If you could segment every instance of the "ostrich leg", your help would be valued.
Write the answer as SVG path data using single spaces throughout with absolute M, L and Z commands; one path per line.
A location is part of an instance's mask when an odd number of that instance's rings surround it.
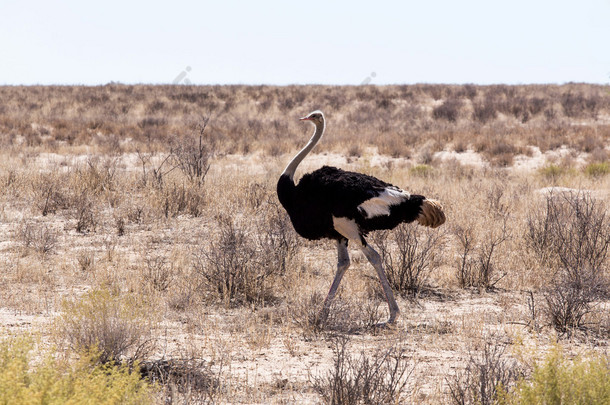
M 329 313 L 331 303 L 335 296 L 339 285 L 343 276 L 350 265 L 350 261 L 347 247 L 348 241 L 347 239 L 342 239 L 337 242 L 338 258 L 337 271 L 328 294 L 324 302 L 323 307 L 319 315 L 318 322 L 322 325 L 326 320 Z
M 390 286 L 382 265 L 381 259 L 379 255 L 369 244 L 361 248 L 362 251 L 377 272 L 389 307 L 390 315 L 388 322 L 388 324 L 393 324 L 396 320 L 399 314 L 399 309 Z

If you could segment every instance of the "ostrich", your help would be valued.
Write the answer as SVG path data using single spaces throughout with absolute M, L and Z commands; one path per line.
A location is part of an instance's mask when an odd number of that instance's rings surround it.
M 399 309 L 384 271 L 379 254 L 367 242 L 365 237 L 369 231 L 384 229 L 392 229 L 403 222 L 409 223 L 417 220 L 421 225 L 436 228 L 445 222 L 445 216 L 440 204 L 423 196 L 410 193 L 374 177 L 333 167 L 325 166 L 311 173 L 305 174 L 296 186 L 294 182 L 294 174 L 299 164 L 321 139 L 325 128 L 325 120 L 322 111 L 315 111 L 299 120 L 312 122 L 316 128 L 314 134 L 308 143 L 290 162 L 281 175 L 277 184 L 277 192 L 279 200 L 287 212 L 297 233 L 306 239 L 315 240 L 323 238 L 335 239 L 337 245 L 338 257 L 337 271 L 317 321 L 324 324 L 328 316 L 330 307 L 342 278 L 350 264 L 347 246 L 350 241 L 361 250 L 378 274 L 389 309 L 390 315 L 387 324 L 394 324 L 399 314 Z

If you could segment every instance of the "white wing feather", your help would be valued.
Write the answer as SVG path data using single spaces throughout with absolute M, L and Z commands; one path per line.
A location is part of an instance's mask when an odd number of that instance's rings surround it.
M 365 201 L 358 206 L 359 211 L 364 212 L 366 218 L 371 218 L 377 216 L 390 215 L 390 207 L 394 205 L 398 205 L 410 198 L 410 193 L 403 190 L 395 188 L 387 188 L 377 196 Z

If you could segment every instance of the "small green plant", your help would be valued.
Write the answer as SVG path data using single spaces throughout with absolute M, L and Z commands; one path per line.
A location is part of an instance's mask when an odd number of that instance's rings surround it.
M 511 393 L 510 392 L 500 404 L 533 404 L 566 405 L 575 404 L 600 405 L 610 403 L 610 363 L 608 358 L 596 356 L 588 357 L 578 357 L 572 360 L 566 358 L 560 347 L 554 347 L 540 364 L 536 365 L 530 379 L 522 379 Z
M 411 168 L 409 171 L 411 175 L 419 177 L 425 177 L 423 178 L 429 177 L 434 173 L 434 169 L 432 166 L 425 164 L 420 164 Z
M 21 337 L 0 341 L 0 404 L 58 404 L 62 403 L 85 404 L 133 404 L 152 403 L 154 399 L 154 391 L 153 386 L 141 379 L 140 375 L 126 366 L 118 366 L 113 363 L 100 363 L 98 354 L 94 351 L 83 354 L 74 363 L 62 360 L 49 354 L 41 361 L 32 362 L 30 355 L 35 348 L 31 339 Z
M 549 164 L 539 169 L 539 171 L 540 175 L 550 180 L 554 181 L 566 173 L 566 169 L 560 166 L 553 164 Z
M 593 177 L 602 177 L 606 175 L 610 174 L 610 162 L 602 162 L 598 163 L 592 163 L 586 166 L 584 170 L 587 175 Z

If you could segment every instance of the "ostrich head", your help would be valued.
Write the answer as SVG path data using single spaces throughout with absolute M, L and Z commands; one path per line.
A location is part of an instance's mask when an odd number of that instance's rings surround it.
M 322 112 L 318 110 L 316 110 L 307 115 L 307 116 L 300 118 L 301 121 L 310 121 L 316 126 L 320 125 L 324 123 L 324 116 Z

